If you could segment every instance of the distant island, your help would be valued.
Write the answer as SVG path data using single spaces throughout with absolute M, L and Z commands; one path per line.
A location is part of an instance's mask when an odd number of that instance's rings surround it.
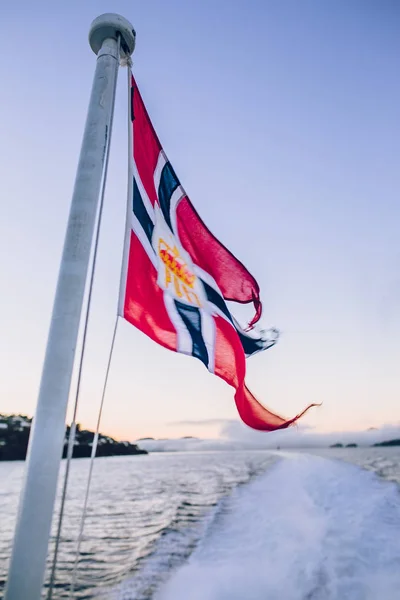
M 376 447 L 383 447 L 400 446 L 400 439 L 395 439 L 391 440 L 382 442 L 376 443 L 372 446 Z
M 389 440 L 381 442 L 374 443 L 371 447 L 387 447 L 400 446 L 400 439 L 392 439 L 394 440 Z M 350 443 L 345 445 L 341 443 L 336 443 L 331 445 L 330 444 L 330 448 L 356 448 L 359 446 L 355 443 Z
M 0 414 L 0 461 L 21 460 L 25 460 L 26 456 L 30 431 L 32 423 L 32 419 L 24 415 L 4 415 Z M 108 436 L 100 434 L 99 435 L 96 457 L 131 455 L 148 454 L 148 452 L 140 448 L 135 444 L 125 441 L 120 442 Z M 76 430 L 73 454 L 73 458 L 90 458 L 94 436 L 94 432 L 86 430 L 82 430 L 78 423 Z M 67 453 L 67 448 L 70 430 L 69 425 L 66 430 L 66 434 L 64 443 L 63 458 L 65 458 Z
M 330 444 L 330 448 L 356 448 L 359 446 L 355 443 L 350 443 L 345 445 L 341 443 L 336 443 L 331 445 Z

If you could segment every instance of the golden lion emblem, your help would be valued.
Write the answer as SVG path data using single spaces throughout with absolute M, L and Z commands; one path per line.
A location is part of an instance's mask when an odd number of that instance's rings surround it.
M 191 304 L 201 307 L 201 304 L 197 294 L 193 291 L 196 280 L 196 275 L 191 271 L 189 267 L 180 255 L 179 250 L 176 246 L 170 246 L 161 238 L 159 238 L 158 245 L 158 254 L 165 268 L 165 285 L 167 289 L 173 283 L 175 293 L 179 298 L 183 298 Z

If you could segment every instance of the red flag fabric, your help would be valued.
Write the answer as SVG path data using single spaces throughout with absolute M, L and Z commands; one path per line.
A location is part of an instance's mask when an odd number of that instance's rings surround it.
M 245 383 L 246 358 L 275 344 L 277 340 L 277 333 L 274 329 L 270 338 L 263 333 L 244 331 L 232 315 L 226 302 L 253 303 L 256 312 L 248 328 L 253 328 L 261 316 L 260 286 L 239 260 L 217 240 L 199 217 L 177 177 L 161 146 L 150 120 L 133 76 L 131 80 L 131 120 L 130 133 L 131 147 L 127 220 L 119 306 L 119 314 L 155 341 L 171 350 L 193 356 L 201 360 L 207 368 L 235 388 L 235 401 L 240 417 L 248 426 L 258 430 L 270 431 L 288 427 L 308 410 L 291 419 L 284 419 L 263 406 L 248 389 Z

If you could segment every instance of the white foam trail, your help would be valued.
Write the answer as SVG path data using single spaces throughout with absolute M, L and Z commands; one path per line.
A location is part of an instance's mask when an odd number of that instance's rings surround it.
M 186 564 L 177 570 L 154 597 L 158 600 L 398 600 L 400 585 L 400 545 L 399 541 L 400 513 L 400 498 L 398 486 L 382 481 L 372 474 L 347 464 L 306 455 L 288 455 L 261 477 L 243 488 L 238 489 L 225 503 L 224 507 Z

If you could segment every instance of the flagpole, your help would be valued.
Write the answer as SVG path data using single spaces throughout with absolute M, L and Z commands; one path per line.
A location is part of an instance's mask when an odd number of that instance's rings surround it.
M 94 20 L 90 28 L 89 39 L 90 46 L 97 56 L 97 61 L 77 171 L 58 279 L 37 405 L 29 444 L 24 485 L 22 489 L 4 600 L 40 600 L 45 574 L 47 553 L 65 433 L 65 420 L 74 359 L 96 216 L 112 116 L 113 97 L 116 85 L 120 57 L 118 53 L 118 37 L 124 54 L 130 57 L 135 47 L 135 33 L 131 24 L 121 16 L 114 14 L 105 14 Z

